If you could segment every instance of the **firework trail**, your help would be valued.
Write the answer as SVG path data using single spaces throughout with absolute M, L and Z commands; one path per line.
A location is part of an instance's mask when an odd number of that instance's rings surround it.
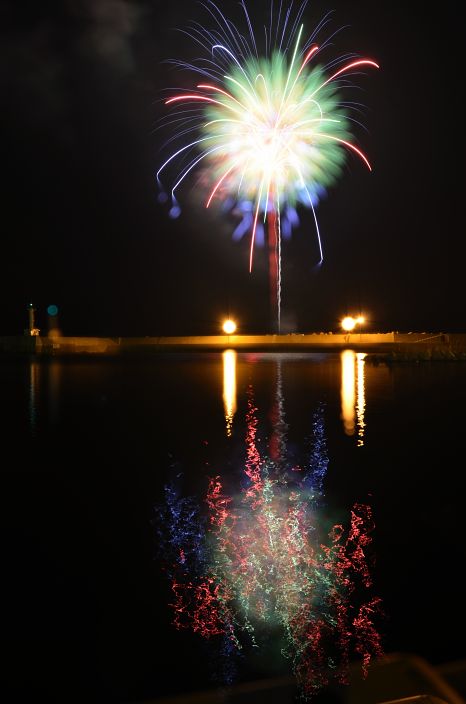
M 177 66 L 197 74 L 190 87 L 172 95 L 164 102 L 174 110 L 162 121 L 175 132 L 169 142 L 179 141 L 180 146 L 171 153 L 157 171 L 157 180 L 162 188 L 161 175 L 169 166 L 177 169 L 173 178 L 171 216 L 176 217 L 181 212 L 175 194 L 188 175 L 196 169 L 206 194 L 205 204 L 208 209 L 214 201 L 221 201 L 224 208 L 243 215 L 233 235 L 236 239 L 250 232 L 249 270 L 252 270 L 255 245 L 264 243 L 264 222 L 267 226 L 271 302 L 276 311 L 278 327 L 280 332 L 281 288 L 281 253 L 282 239 L 290 236 L 292 228 L 298 224 L 297 206 L 304 206 L 312 210 L 319 250 L 319 265 L 323 260 L 322 244 L 315 208 L 326 190 L 341 174 L 347 155 L 354 155 L 370 170 L 371 166 L 366 156 L 352 140 L 350 124 L 358 121 L 350 114 L 359 110 L 356 103 L 342 101 L 340 94 L 351 76 L 368 67 L 379 67 L 374 60 L 346 54 L 322 64 L 334 34 L 318 44 L 318 38 L 329 22 L 329 15 L 324 17 L 311 35 L 306 37 L 302 20 L 307 0 L 293 13 L 293 3 L 286 9 L 281 0 L 279 11 L 274 13 L 274 0 L 271 4 L 270 25 L 265 28 L 265 48 L 262 54 L 244 0 L 240 2 L 247 30 L 245 34 L 233 24 L 211 0 L 205 0 L 204 7 L 213 26 L 212 31 L 194 21 L 185 32 L 205 55 L 194 62 L 172 61 Z

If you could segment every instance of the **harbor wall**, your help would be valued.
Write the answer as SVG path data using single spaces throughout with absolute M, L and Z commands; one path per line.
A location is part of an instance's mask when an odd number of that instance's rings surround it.
M 61 355 L 105 355 L 110 356 L 169 351 L 200 351 L 232 349 L 250 351 L 306 350 L 311 351 L 336 351 L 347 348 L 370 352 L 413 352 L 425 350 L 461 352 L 466 351 L 466 334 L 430 333 L 320 333 L 277 335 L 229 335 L 161 337 L 115 337 L 50 337 L 32 336 L 0 337 L 0 352 L 15 356 L 20 355 L 50 356 Z

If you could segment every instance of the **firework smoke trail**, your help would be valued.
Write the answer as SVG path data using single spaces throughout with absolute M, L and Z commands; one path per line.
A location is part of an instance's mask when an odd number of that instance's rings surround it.
M 275 459 L 259 451 L 260 440 L 258 410 L 250 387 L 246 419 L 245 458 L 239 495 L 230 496 L 225 492 L 224 481 L 220 475 L 209 478 L 203 509 L 194 499 L 182 499 L 173 486 L 166 489 L 167 504 L 159 509 L 159 545 L 174 597 L 171 604 L 174 625 L 178 628 L 189 628 L 211 641 L 217 639 L 231 665 L 237 655 L 265 644 L 278 629 L 284 637 L 283 655 L 289 659 L 303 698 L 308 699 L 333 680 L 343 683 L 347 681 L 350 654 L 360 655 L 364 674 L 372 657 L 382 654 L 380 638 L 375 626 L 380 610 L 380 600 L 367 595 L 372 585 L 369 564 L 371 533 L 374 528 L 370 506 L 354 504 L 348 522 L 326 527 L 323 485 L 328 466 L 323 407 L 317 408 L 312 421 L 311 449 L 305 467 L 298 466 L 287 458 L 286 432 L 281 385 L 281 374 L 278 368 L 275 420 L 277 437 L 270 447 Z
M 286 10 L 280 2 L 280 12 L 273 14 L 275 0 L 271 0 L 270 28 L 266 33 L 265 50 L 262 56 L 244 0 L 240 2 L 248 30 L 245 34 L 233 24 L 211 0 L 202 3 L 214 27 L 211 31 L 195 21 L 184 31 L 205 55 L 194 62 L 172 61 L 176 66 L 199 75 L 191 87 L 169 97 L 164 102 L 174 110 L 161 122 L 175 132 L 168 142 L 179 141 L 179 147 L 171 153 L 157 171 L 157 179 L 161 187 L 161 173 L 174 167 L 171 215 L 176 216 L 181 212 L 174 192 L 197 166 L 201 186 L 206 190 L 206 208 L 218 200 L 226 208 L 244 215 L 233 235 L 236 240 L 250 231 L 249 267 L 252 271 L 254 247 L 264 239 L 263 223 L 268 219 L 268 235 L 270 288 L 280 328 L 281 286 L 281 242 L 299 222 L 296 210 L 298 206 L 310 207 L 314 218 L 321 265 L 324 254 L 315 210 L 320 198 L 341 174 L 347 155 L 355 155 L 370 171 L 371 167 L 366 156 L 352 140 L 350 125 L 358 122 L 351 114 L 356 105 L 340 99 L 341 87 L 349 88 L 349 77 L 368 67 L 379 67 L 374 60 L 345 55 L 329 61 L 325 58 L 333 35 L 317 44 L 318 38 L 329 23 L 328 15 L 323 18 L 312 35 L 305 38 L 303 18 L 307 0 L 294 13 L 292 2 Z

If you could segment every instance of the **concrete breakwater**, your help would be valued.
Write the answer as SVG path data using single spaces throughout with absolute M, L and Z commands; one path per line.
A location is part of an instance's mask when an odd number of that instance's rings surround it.
M 0 337 L 0 352 L 9 356 L 31 355 L 39 357 L 67 356 L 71 355 L 100 356 L 112 356 L 182 351 L 211 351 L 229 349 L 242 351 L 337 351 L 348 348 L 371 353 L 387 354 L 395 358 L 399 356 L 407 358 L 459 358 L 466 350 L 466 334 L 434 333 L 390 333 L 320 333 L 276 335 L 229 335 L 161 337 L 52 337 L 32 336 Z

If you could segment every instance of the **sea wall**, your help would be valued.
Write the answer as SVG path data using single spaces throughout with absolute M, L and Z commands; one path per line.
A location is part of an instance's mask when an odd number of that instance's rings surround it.
M 0 352 L 15 356 L 20 355 L 50 356 L 63 355 L 100 355 L 113 356 L 117 355 L 144 354 L 167 351 L 218 350 L 229 348 L 240 350 L 310 350 L 329 351 L 350 348 L 368 352 L 405 354 L 410 356 L 432 354 L 447 357 L 451 353 L 455 354 L 466 351 L 466 334 L 430 333 L 391 333 L 320 333 L 277 335 L 235 335 L 123 338 L 77 337 L 46 337 L 36 336 L 0 337 Z

